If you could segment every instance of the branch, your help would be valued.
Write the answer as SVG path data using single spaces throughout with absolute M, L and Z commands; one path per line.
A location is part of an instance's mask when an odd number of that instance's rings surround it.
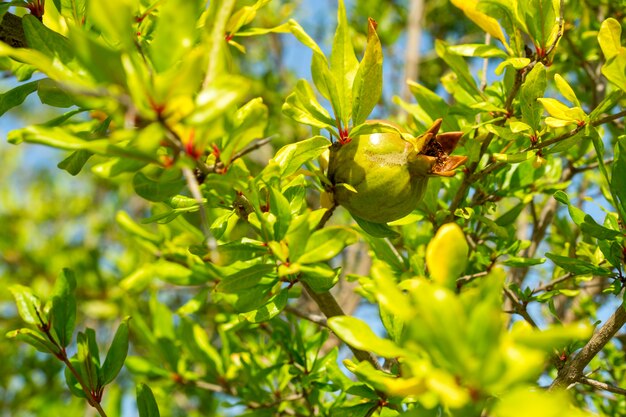
M 479 272 L 474 274 L 468 275 L 463 276 L 457 279 L 456 282 L 457 287 L 462 287 L 462 286 L 467 284 L 477 278 L 478 278 L 489 275 L 489 271 L 487 270 L 488 271 Z
M 106 413 L 102 407 L 99 400 L 96 395 L 85 382 L 79 373 L 72 364 L 67 355 L 65 348 L 60 345 L 51 334 L 49 326 L 45 325 L 37 309 L 36 310 L 37 315 L 42 325 L 39 329 L 44 333 L 49 341 L 58 349 L 58 353 L 52 352 L 56 358 L 62 361 L 70 371 L 76 379 L 85 395 L 85 399 L 87 400 L 88 404 L 97 410 L 101 417 L 107 417 Z
M 189 190 L 199 206 L 199 210 L 201 223 L 201 227 L 205 240 L 205 244 L 210 250 L 211 248 L 213 240 L 210 229 L 203 199 L 199 184 L 194 174 L 191 169 L 183 166 L 182 171 L 186 179 Z
M 599 381 L 583 376 L 579 381 L 579 382 L 590 386 L 595 388 L 626 396 L 626 389 L 621 388 L 617 386 Z
M 319 230 L 322 229 L 327 222 L 332 216 L 335 210 L 338 206 L 338 204 L 334 203 L 330 208 L 326 210 L 315 229 L 315 230 Z
M 533 295 L 539 292 L 552 290 L 555 286 L 576 276 L 576 275 L 572 273 L 568 273 L 564 275 L 549 282 L 534 289 L 532 292 Z
M 344 316 L 345 314 L 343 310 L 331 293 L 327 291 L 321 293 L 317 293 L 308 286 L 305 282 L 301 281 L 301 283 L 309 296 L 313 299 L 318 306 L 320 310 L 327 318 L 338 316 Z M 354 348 L 348 345 L 355 356 L 359 361 L 369 361 L 377 370 L 382 370 L 382 368 L 375 356 L 371 353 Z
M 508 298 L 513 302 L 514 306 L 514 312 L 518 314 L 524 318 L 524 320 L 528 322 L 533 328 L 538 328 L 536 323 L 529 314 L 526 309 L 526 306 L 521 302 L 519 300 L 515 294 L 505 285 L 504 287 L 504 291 Z
M 22 18 L 8 12 L 4 14 L 4 15 L 0 24 L 0 41 L 5 43 L 14 48 L 27 48 L 28 46 L 22 24 Z
M 568 361 L 558 373 L 557 377 L 550 386 L 550 389 L 560 388 L 564 388 L 576 382 L 581 382 L 584 377 L 583 370 L 621 328 L 626 322 L 626 311 L 623 302 L 605 323 L 591 338 L 578 354 Z
M 286 311 L 299 317 L 323 327 L 328 328 L 327 321 L 324 317 L 320 315 L 307 313 L 296 308 L 291 306 L 286 306 L 285 311 Z

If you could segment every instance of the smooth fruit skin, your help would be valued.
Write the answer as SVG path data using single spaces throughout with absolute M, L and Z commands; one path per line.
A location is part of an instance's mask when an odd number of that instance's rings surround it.
M 352 214 L 368 221 L 378 223 L 385 223 L 404 217 L 412 211 L 423 197 L 427 185 L 429 164 L 416 158 L 417 153 L 412 143 L 405 141 L 399 133 L 375 133 L 354 138 L 348 143 L 343 145 L 335 144 L 331 149 L 329 165 L 329 179 L 335 185 L 334 194 L 335 202 L 343 206 Z M 352 191 L 350 187 L 357 191 Z
M 351 138 L 349 142 L 333 144 L 330 150 L 328 170 L 328 178 L 332 184 L 332 192 L 334 203 L 343 206 L 354 216 L 373 223 L 387 223 L 401 218 L 412 212 L 424 196 L 429 176 L 453 176 L 456 168 L 468 159 L 464 156 L 449 156 L 462 136 L 462 132 L 450 132 L 438 134 L 442 121 L 438 118 L 426 132 L 418 137 L 413 137 L 407 133 L 389 132 L 372 133 Z

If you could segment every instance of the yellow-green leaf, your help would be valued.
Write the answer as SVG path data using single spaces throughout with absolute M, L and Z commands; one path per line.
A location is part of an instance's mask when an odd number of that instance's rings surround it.
M 563 96 L 565 98 L 577 106 L 581 105 L 575 93 L 572 88 L 566 80 L 559 74 L 555 74 L 554 78 L 556 86 L 559 91 Z
M 463 11 L 467 17 L 479 26 L 483 30 L 495 38 L 501 41 L 504 45 L 508 47 L 505 36 L 497 20 L 477 10 L 478 0 L 451 0 L 452 4 Z
M 455 223 L 448 223 L 441 226 L 434 237 L 428 245 L 426 252 L 426 262 L 432 279 L 439 284 L 452 289 L 456 288 L 456 280 L 465 269 L 467 262 L 469 248 L 464 235 L 460 227 Z
M 621 48 L 621 25 L 615 18 L 609 18 L 602 22 L 598 35 L 598 41 L 606 60 L 608 60 L 618 54 Z

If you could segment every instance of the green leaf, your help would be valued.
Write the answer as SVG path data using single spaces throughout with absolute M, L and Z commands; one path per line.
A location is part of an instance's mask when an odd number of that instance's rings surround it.
M 577 123 L 583 121 L 587 119 L 585 112 L 579 107 L 569 108 L 564 104 L 557 100 L 552 98 L 538 98 L 537 100 L 542 104 L 545 109 L 553 118 L 561 120 L 568 122 L 573 122 Z
M 269 187 L 270 205 L 270 212 L 275 216 L 275 220 L 273 229 L 274 235 L 274 240 L 279 241 L 283 239 L 288 229 L 292 217 L 289 202 L 281 192 L 272 187 Z
M 241 317 L 252 323 L 259 323 L 270 320 L 279 314 L 286 306 L 288 299 L 288 290 L 284 289 L 274 296 L 263 305 L 257 309 L 252 311 L 240 314 Z
M 300 42 L 312 50 L 314 54 L 324 55 L 322 51 L 315 41 L 310 37 L 298 23 L 298 22 L 292 19 L 288 21 L 289 30 L 296 38 Z
M 95 331 L 88 327 L 84 333 L 79 331 L 77 338 L 77 352 L 75 356 L 78 365 L 77 370 L 81 376 L 83 381 L 86 385 L 86 388 L 92 391 L 96 391 L 100 386 L 100 361 L 98 347 L 95 336 Z
M 470 71 L 468 64 L 463 58 L 448 51 L 448 46 L 444 41 L 436 40 L 435 44 L 435 48 L 438 55 L 454 72 L 458 79 L 459 84 L 465 92 L 476 98 L 481 96 L 481 92 L 477 85 L 475 80 Z
M 293 260 L 303 264 L 320 262 L 329 260 L 341 253 L 345 247 L 354 243 L 357 241 L 357 234 L 352 230 L 346 227 L 338 226 L 328 227 L 315 231 L 310 237 L 306 246 L 305 253 L 298 259 Z
M 278 164 L 281 176 L 288 176 L 296 172 L 304 164 L 316 158 L 329 148 L 331 142 L 323 136 L 314 136 L 314 137 L 295 143 L 287 145 L 281 148 L 270 162 L 270 164 Z
M 74 293 L 76 285 L 76 279 L 72 270 L 65 268 L 56 280 L 50 315 L 53 329 L 55 330 L 60 347 L 67 347 L 71 341 L 75 326 L 76 316 L 76 299 Z
M 337 85 L 337 81 L 334 75 L 329 68 L 326 58 L 323 56 L 315 53 L 312 58 L 311 72 L 314 83 L 319 92 L 330 101 L 334 114 L 337 119 L 340 119 L 342 114 L 342 105 L 340 93 Z
M 529 35 L 531 36 L 536 47 L 542 49 L 544 53 L 548 46 L 555 38 L 558 27 L 557 18 L 558 0 L 532 0 L 528 1 L 518 1 L 518 13 L 521 19 L 525 24 Z
M 51 342 L 41 333 L 28 328 L 21 328 L 23 329 L 14 330 L 7 333 L 6 336 L 8 338 L 13 339 L 29 344 L 39 351 L 45 353 L 49 353 L 56 354 L 60 353 L 58 348 Z
M 390 340 L 379 338 L 371 329 L 369 325 L 361 320 L 353 317 L 345 316 L 336 316 L 328 319 L 328 326 L 340 339 L 352 347 L 360 350 L 369 351 L 377 355 L 389 358 L 404 356 L 406 352 Z
M 542 264 L 546 262 L 546 258 L 527 258 L 511 256 L 509 258 L 502 262 L 502 264 L 507 266 L 514 267 L 519 267 L 523 268 L 527 267 Z
M 314 127 L 332 130 L 335 126 L 335 122 L 324 108 L 319 103 L 316 98 L 312 89 L 306 80 L 301 79 L 297 82 L 295 91 L 288 96 L 282 108 L 283 113 L 287 116 L 300 123 L 306 124 Z
M 80 384 L 73 373 L 69 369 L 69 367 L 65 367 L 64 376 L 69 389 L 72 394 L 73 395 L 79 398 L 87 398 L 87 397 Z M 72 365 L 84 381 L 86 380 L 86 376 L 83 372 L 79 361 L 74 357 L 69 360 Z
M 372 415 L 372 411 L 380 407 L 377 402 L 367 402 L 350 406 L 332 407 L 330 417 L 367 417 Z
M 324 263 L 317 263 L 319 264 L 300 265 L 301 281 L 307 283 L 312 290 L 317 293 L 328 291 L 338 282 L 339 276 L 338 271 L 340 268 L 336 270 Z
M 152 276 L 171 284 L 184 286 L 191 285 L 202 285 L 215 278 L 208 269 L 206 269 L 201 265 L 193 265 L 189 268 L 186 267 L 178 263 L 159 260 L 151 265 L 152 272 Z
M 511 333 L 512 337 L 516 344 L 536 349 L 537 348 L 544 350 L 548 352 L 554 349 L 559 349 L 575 340 L 586 340 L 593 334 L 593 329 L 589 324 L 583 323 L 575 323 L 568 325 L 553 325 L 544 330 L 539 330 L 533 329 L 523 326 L 514 326 Z M 567 291 L 559 290 L 565 295 L 567 295 Z
M 134 47 L 135 36 L 135 31 L 133 31 L 134 22 L 134 15 L 139 10 L 133 10 L 132 2 L 125 0 L 109 0 L 105 2 L 88 2 L 87 16 L 102 32 L 105 37 L 113 45 L 121 44 L 125 50 L 129 50 Z
M 75 24 L 81 24 L 84 20 L 86 8 L 86 4 L 87 0 L 53 0 L 56 7 L 63 17 L 67 17 L 69 21 Z
M 598 35 L 598 41 L 605 57 L 606 61 L 602 67 L 602 73 L 607 79 L 618 87 L 623 91 L 626 91 L 626 48 L 621 45 L 621 25 L 615 18 L 607 18 L 601 25 Z
M 554 77 L 555 83 L 558 91 L 568 100 L 572 103 L 579 107 L 580 107 L 580 103 L 575 93 L 570 85 L 561 75 L 557 73 Z
M 484 31 L 502 42 L 505 46 L 507 45 L 505 36 L 497 21 L 493 18 L 482 12 L 477 9 L 478 1 L 473 1 L 451 0 L 452 4 L 462 10 L 468 18 L 476 24 Z
M 514 154 L 493 153 L 492 156 L 494 160 L 504 162 L 511 164 L 515 164 L 523 162 L 535 156 L 536 156 L 536 151 L 525 151 L 527 152 L 522 152 Z
M 15 107 L 20 106 L 29 95 L 37 90 L 39 81 L 32 81 L 20 85 L 0 95 L 0 116 L 4 115 L 8 111 Z
M 456 45 L 448 47 L 448 51 L 454 54 L 470 57 L 493 58 L 499 58 L 506 59 L 508 56 L 506 52 L 494 45 L 480 44 L 463 44 L 461 45 Z
M 380 238 L 394 238 L 400 235 L 386 224 L 380 223 L 373 223 L 363 219 L 357 217 L 353 215 L 352 216 L 360 228 L 369 235 L 373 237 Z
M 151 179 L 142 172 L 137 172 L 133 178 L 133 188 L 138 195 L 149 201 L 157 202 L 164 201 L 178 194 L 185 185 L 185 180 L 172 173 L 174 171 L 163 171 L 163 178 L 157 179 Z
M 136 392 L 137 390 L 137 405 L 139 417 L 160 417 L 159 409 L 152 391 L 146 384 L 140 383 L 137 387 Z
M 224 37 L 226 33 L 226 26 L 234 8 L 236 0 L 214 0 L 209 3 L 207 13 L 204 17 L 205 29 L 209 34 L 206 52 L 206 57 L 212 57 L 208 61 L 208 66 L 204 82 L 204 85 L 210 85 L 220 76 L 227 74 L 226 43 Z M 194 34 L 194 30 L 190 27 L 184 31 Z M 162 21 L 162 25 L 171 25 L 171 22 L 166 21 Z M 181 24 L 188 25 L 188 16 Z M 197 0 L 190 1 L 198 7 Z M 196 12 L 200 12 L 203 9 L 196 7 Z M 165 30 L 175 30 L 173 27 Z M 160 51 L 160 53 L 167 53 L 167 51 Z M 197 19 L 190 20 L 196 23 Z M 176 9 L 171 11 L 176 14 Z M 184 42 L 187 40 L 180 39 Z M 183 0 L 178 1 L 185 2 Z
M 233 126 L 230 129 L 227 141 L 220 150 L 220 157 L 221 161 L 228 165 L 236 153 L 244 148 L 254 140 L 263 137 L 268 121 L 268 110 L 262 98 L 254 98 L 237 110 L 234 116 Z
M 125 317 L 118 327 L 108 351 L 102 367 L 102 379 L 99 385 L 103 386 L 112 382 L 119 373 L 125 361 L 128 352 L 129 338 L 129 327 L 128 325 L 129 317 Z
M 555 200 L 567 205 L 572 220 L 579 226 L 582 232 L 598 239 L 614 239 L 622 234 L 619 231 L 613 230 L 600 225 L 588 214 L 585 213 L 577 207 L 571 204 L 567 195 L 562 191 L 557 191 L 554 195 Z
M 447 130 L 452 130 L 459 129 L 455 122 L 450 122 L 451 118 L 446 117 L 450 109 L 450 107 L 444 99 L 426 87 L 410 80 L 408 82 L 409 89 L 422 110 L 425 112 L 429 119 L 430 120 L 419 120 L 430 127 L 433 121 L 439 118 L 443 118 L 443 128 Z
M 38 326 L 47 324 L 47 319 L 44 315 L 42 308 L 41 302 L 38 297 L 33 294 L 30 288 L 18 284 L 8 287 L 15 299 L 15 300 L 19 315 L 26 323 Z
M 359 64 L 355 54 L 349 27 L 347 20 L 345 6 L 343 0 L 339 0 L 338 5 L 337 17 L 338 23 L 334 38 L 330 60 L 330 68 L 336 82 L 340 107 L 340 112 L 335 114 L 342 120 L 344 126 L 348 126 L 352 109 L 352 90 L 355 77 Z
M 28 127 L 9 132 L 7 138 L 10 143 L 17 144 L 24 142 L 40 144 L 66 150 L 87 150 L 93 153 L 114 156 L 120 156 L 150 162 L 157 162 L 155 155 L 148 155 L 133 148 L 115 145 L 107 139 L 89 140 L 91 141 L 83 140 L 67 131 L 64 127 L 49 127 L 41 125 L 33 125 Z
M 359 64 L 352 88 L 353 103 L 352 104 L 352 117 L 354 126 L 359 125 L 365 121 L 380 99 L 382 94 L 383 58 L 382 47 L 376 31 L 376 26 L 374 21 L 370 18 L 368 21 L 368 32 L 367 43 L 362 61 Z
M 613 90 L 605 96 L 603 100 L 593 109 L 589 115 L 589 120 L 594 121 L 602 117 L 605 113 L 610 112 L 613 107 L 617 104 L 624 94 L 624 92 L 620 90 Z
M 523 121 L 532 127 L 536 131 L 540 130 L 541 117 L 543 110 L 541 104 L 537 102 L 537 99 L 543 97 L 547 86 L 546 71 L 544 65 L 539 62 L 533 68 L 526 76 L 525 80 L 520 89 L 520 102 Z
M 270 0 L 261 0 L 263 1 L 258 1 L 252 6 L 244 6 L 232 14 L 226 25 L 225 32 L 229 34 L 234 34 L 239 31 L 240 28 L 252 22 L 256 16 L 257 11 L 262 5 L 266 4 Z
M 134 236 L 147 241 L 151 242 L 155 244 L 159 244 L 162 239 L 157 235 L 146 230 L 146 228 L 139 225 L 131 218 L 129 214 L 124 211 L 119 210 L 115 216 L 115 220 L 120 227 L 126 232 Z
M 621 25 L 615 18 L 609 18 L 603 21 L 598 32 L 597 39 L 606 60 L 613 58 L 619 54 L 622 48 L 621 43 L 621 34 L 622 30 Z
M 611 182 L 610 186 L 618 198 L 621 205 L 621 213 L 623 217 L 626 216 L 626 136 L 622 135 L 617 139 L 614 150 L 614 162 L 611 168 Z
M 250 81 L 240 76 L 234 75 L 218 77 L 200 92 L 196 99 L 196 107 L 194 111 L 188 118 L 190 123 L 197 125 L 205 125 L 224 115 L 227 110 L 232 107 L 243 98 L 250 86 Z
M 61 84 L 48 78 L 40 79 L 38 86 L 37 94 L 41 102 L 54 107 L 63 108 L 67 108 L 75 105 L 74 101 L 70 95 L 68 95 Z
M 127 82 L 127 75 L 122 62 L 122 55 L 121 51 L 112 49 L 109 45 L 106 44 L 83 26 L 71 26 L 69 33 L 69 38 L 76 58 L 87 74 L 93 81 L 102 85 L 106 85 L 115 84 L 119 86 L 126 86 Z M 52 74 L 46 73 L 50 78 L 57 79 Z
M 203 7 L 200 6 L 200 0 L 170 0 L 163 3 L 159 8 L 158 19 L 153 33 L 153 37 L 152 41 L 149 45 L 149 54 L 155 67 L 158 72 L 162 72 L 173 66 L 187 54 L 195 44 L 197 35 L 196 22 L 202 11 Z M 211 59 L 217 60 L 222 59 L 221 55 L 212 55 Z
M 51 58 L 56 58 L 61 62 L 66 64 L 73 60 L 73 53 L 66 38 L 58 33 L 46 27 L 41 21 L 31 14 L 27 14 L 22 17 L 22 23 L 24 30 L 24 34 L 27 40 L 29 48 L 39 51 Z
M 224 277 L 218 284 L 216 287 L 216 291 L 228 293 L 235 293 L 252 288 L 263 282 L 266 283 L 275 281 L 277 279 L 275 274 L 276 266 L 267 264 L 259 264 L 244 269 Z
M 498 226 L 507 226 L 513 224 L 517 219 L 519 214 L 521 213 L 528 203 L 525 201 L 523 201 L 518 204 L 505 213 L 500 216 L 495 221 Z
M 597 266 L 591 263 L 578 258 L 574 258 L 566 256 L 562 256 L 550 253 L 546 253 L 546 257 L 553 261 L 558 266 L 564 270 L 578 275 L 591 274 L 605 276 L 609 276 L 613 274 L 610 270 Z
M 520 70 L 526 67 L 530 64 L 531 60 L 529 58 L 517 57 L 513 57 L 515 58 L 510 58 L 504 61 L 498 65 L 494 71 L 496 75 L 501 75 L 508 66 L 512 67 L 516 70 Z
M 23 48 L 12 48 L 5 44 L 0 42 L 0 57 L 10 57 L 24 64 L 32 65 L 34 67 L 51 78 L 57 80 L 70 80 L 74 81 L 77 77 L 63 66 L 54 63 L 52 59 L 46 55 L 36 50 Z
M 83 168 L 87 162 L 93 155 L 91 152 L 83 150 L 73 152 L 66 158 L 57 164 L 57 167 L 66 171 L 71 175 L 77 175 Z

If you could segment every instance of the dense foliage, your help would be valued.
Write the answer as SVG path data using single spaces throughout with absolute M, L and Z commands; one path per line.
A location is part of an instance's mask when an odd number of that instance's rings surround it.
M 626 137 L 625 133 L 626 49 L 622 35 L 626 19 L 624 2 L 607 0 L 439 0 L 426 2 L 418 32 L 433 51 L 419 57 L 419 79 L 406 81 L 415 101 L 400 98 L 407 29 L 420 23 L 408 18 L 409 2 L 361 0 L 316 7 L 317 24 L 308 14 L 309 2 L 278 0 L 31 0 L 0 3 L 0 64 L 9 81 L 0 97 L 0 116 L 10 144 L 0 144 L 0 239 L 1 313 L 0 414 L 15 416 L 79 416 L 89 409 L 101 416 L 312 415 L 337 416 L 556 416 L 621 415 L 626 407 L 626 372 L 623 293 L 626 249 Z M 40 154 L 30 143 L 64 151 Z M 418 169 L 404 169 L 417 158 Z

